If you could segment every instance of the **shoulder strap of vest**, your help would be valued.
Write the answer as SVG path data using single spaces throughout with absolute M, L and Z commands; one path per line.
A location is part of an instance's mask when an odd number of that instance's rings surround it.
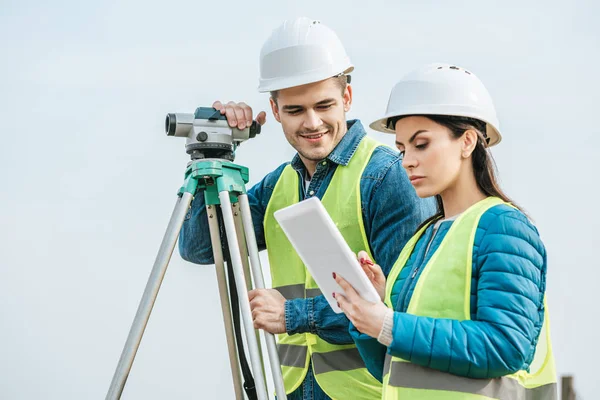
M 289 163 L 283 170 L 279 178 L 276 183 L 266 208 L 263 220 L 263 225 L 267 224 L 267 219 L 272 218 L 273 213 L 278 210 L 273 208 L 273 204 L 276 207 L 281 204 L 287 204 L 285 205 L 293 204 L 299 201 L 299 187 L 298 174 Z M 289 188 L 292 190 L 280 190 L 283 188 Z

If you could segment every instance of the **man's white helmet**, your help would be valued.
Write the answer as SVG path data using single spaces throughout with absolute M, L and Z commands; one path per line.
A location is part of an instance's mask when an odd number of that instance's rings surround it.
M 487 146 L 493 146 L 501 141 L 501 136 L 499 130 L 499 123 L 491 97 L 484 85 L 473 73 L 463 68 L 447 64 L 435 63 L 418 69 L 404 76 L 392 89 L 384 117 L 377 120 L 370 124 L 371 128 L 380 132 L 395 133 L 394 127 L 387 127 L 388 118 L 400 116 L 417 115 L 437 115 L 470 117 L 486 122 L 486 134 L 489 141 Z
M 338 75 L 350 73 L 354 68 L 341 42 L 335 32 L 318 21 L 302 17 L 292 20 L 288 20 L 275 30 L 263 45 L 260 56 L 260 67 L 259 92 L 268 92 L 320 81 Z

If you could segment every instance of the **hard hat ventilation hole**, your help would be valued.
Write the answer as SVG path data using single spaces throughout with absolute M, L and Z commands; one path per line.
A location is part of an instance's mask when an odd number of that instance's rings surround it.
M 471 75 L 471 73 L 469 71 L 465 70 L 464 72 L 467 74 Z
M 451 66 L 448 68 L 456 70 L 460 70 L 460 68 L 455 66 Z
M 440 66 L 436 69 L 442 69 L 444 67 Z

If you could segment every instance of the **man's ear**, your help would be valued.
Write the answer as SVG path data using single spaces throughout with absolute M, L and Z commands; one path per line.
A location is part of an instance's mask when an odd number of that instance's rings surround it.
M 276 101 L 271 97 L 269 100 L 270 100 L 270 103 L 273 115 L 276 120 L 280 123 L 281 123 L 278 105 Z
M 352 94 L 353 96 L 352 88 L 350 84 L 348 84 L 345 89 L 344 91 L 343 98 L 344 110 L 345 112 L 349 112 L 351 108 L 352 102 Z

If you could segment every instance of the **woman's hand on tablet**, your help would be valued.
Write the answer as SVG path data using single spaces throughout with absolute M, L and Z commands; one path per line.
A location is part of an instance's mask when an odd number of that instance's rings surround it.
M 344 291 L 346 295 L 336 292 L 333 294 L 339 306 L 348 318 L 359 331 L 368 335 L 374 338 L 378 337 L 382 329 L 385 315 L 388 309 L 386 305 L 382 302 L 372 303 L 362 299 L 352 286 L 338 274 L 334 274 L 334 278 Z
M 360 264 L 362 268 L 380 296 L 380 299 L 383 301 L 385 294 L 386 282 L 386 278 L 380 266 L 373 263 L 366 251 L 360 251 L 357 257 Z

